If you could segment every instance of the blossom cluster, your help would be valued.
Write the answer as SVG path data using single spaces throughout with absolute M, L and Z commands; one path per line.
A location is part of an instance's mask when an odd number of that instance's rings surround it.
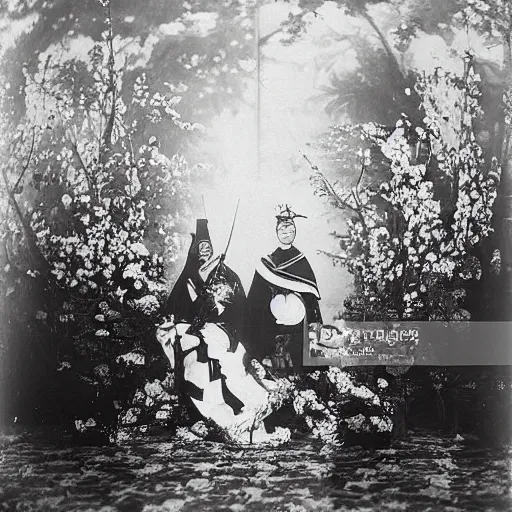
M 419 78 L 416 89 L 422 100 L 426 115 L 423 126 L 414 127 L 405 116 L 397 122 L 394 132 L 360 130 L 363 150 L 369 139 L 379 150 L 390 177 L 381 181 L 378 186 L 361 186 L 361 181 L 350 189 L 338 184 L 331 185 L 320 172 L 315 172 L 317 189 L 329 197 L 335 206 L 350 211 L 347 236 L 340 239 L 341 253 L 333 255 L 356 277 L 364 302 L 373 310 L 391 307 L 403 318 L 423 318 L 431 308 L 429 290 L 434 283 L 465 279 L 478 279 L 481 274 L 480 262 L 474 262 L 469 252 L 492 232 L 491 223 L 500 175 L 500 169 L 496 159 L 487 163 L 473 133 L 473 122 L 481 113 L 478 75 L 474 74 L 472 57 L 468 54 L 463 78 L 437 69 L 432 75 Z M 335 152 L 348 146 L 337 140 L 333 148 Z M 457 311 L 456 317 L 467 317 L 467 312 Z M 350 130 L 338 130 L 338 134 L 350 135 Z M 428 151 L 425 158 L 421 150 L 426 147 Z M 372 160 L 378 154 L 373 147 Z
M 362 432 L 377 432 L 381 433 L 386 432 L 391 432 L 393 427 L 392 420 L 386 416 L 371 416 L 367 417 L 362 414 L 361 414 L 344 419 L 349 429 L 359 433 Z
M 506 124 L 509 131 L 512 124 L 512 87 L 509 87 L 504 91 L 503 96 L 503 101 L 505 109 L 505 124 Z
M 397 50 L 401 53 L 405 52 L 408 48 L 412 40 L 416 34 L 418 28 L 415 23 L 408 23 L 402 22 L 399 26 L 394 28 L 395 29 L 390 30 L 390 38 L 393 45 Z
M 324 156 L 335 163 L 338 174 L 349 173 L 362 164 L 368 169 L 373 164 L 379 164 L 374 160 L 379 157 L 379 142 L 387 138 L 391 133 L 388 127 L 384 127 L 374 123 L 364 123 L 360 124 L 345 124 L 332 126 L 326 134 L 320 137 L 316 143 L 311 146 L 322 150 Z
M 379 396 L 373 392 L 367 387 L 363 385 L 356 385 L 350 375 L 346 372 L 336 367 L 330 367 L 327 372 L 327 376 L 330 382 L 334 385 L 336 390 L 339 395 L 347 395 L 364 400 L 370 405 L 380 406 L 381 402 Z M 380 379 L 379 387 L 384 388 L 386 387 L 387 383 L 384 379 Z
M 345 371 L 337 367 L 331 367 L 327 372 L 327 376 L 329 380 L 334 386 L 339 399 L 341 398 L 344 400 L 349 397 L 358 399 L 364 402 L 368 410 L 368 414 L 364 414 L 360 413 L 354 416 L 342 417 L 341 419 L 347 426 L 351 430 L 358 432 L 376 432 L 383 433 L 392 431 L 393 425 L 390 415 L 392 412 L 391 404 L 385 400 L 383 400 L 366 386 L 354 383 L 353 378 Z M 378 388 L 382 390 L 388 387 L 387 381 L 382 378 L 378 378 Z
M 337 444 L 338 426 L 338 420 L 335 414 L 329 410 L 320 400 L 314 390 L 308 389 L 306 390 L 295 390 L 294 394 L 293 403 L 294 408 L 297 414 L 303 417 L 306 423 L 311 430 L 313 436 L 327 443 L 333 444 Z
M 181 101 L 183 97 L 174 93 L 177 87 L 167 83 L 167 87 L 171 90 L 169 94 L 161 94 L 160 92 L 150 93 L 146 74 L 142 73 L 135 81 L 134 86 L 134 93 L 132 99 L 132 103 L 138 105 L 147 111 L 146 116 L 151 123 L 159 123 L 165 118 L 170 119 L 179 129 L 193 131 L 195 130 L 204 131 L 204 126 L 198 123 L 191 123 L 181 120 L 181 114 L 175 108 Z M 186 91 L 186 86 L 182 85 L 178 90 Z
M 129 287 L 141 296 L 132 302 L 132 306 L 145 312 L 154 311 L 158 302 L 156 297 L 165 290 L 162 282 L 163 268 L 163 258 L 155 253 L 151 254 L 144 243 L 145 202 L 141 200 L 130 204 L 125 197 L 104 198 L 99 206 L 91 206 L 89 197 L 83 195 L 73 198 L 68 194 L 64 194 L 61 199 L 63 204 L 71 209 L 74 228 L 71 233 L 60 235 L 50 233 L 52 227 L 42 213 L 36 210 L 33 216 L 32 225 L 42 250 L 52 266 L 51 272 L 58 283 L 83 295 L 111 292 L 112 297 L 121 302 Z M 121 223 L 117 218 L 119 209 L 127 207 Z
M 454 15 L 454 20 L 459 22 L 466 27 L 478 28 L 482 31 L 486 32 L 489 37 L 498 37 L 501 35 L 508 35 L 510 31 L 510 21 L 512 14 L 512 7 L 508 0 L 466 0 L 460 2 L 461 10 Z

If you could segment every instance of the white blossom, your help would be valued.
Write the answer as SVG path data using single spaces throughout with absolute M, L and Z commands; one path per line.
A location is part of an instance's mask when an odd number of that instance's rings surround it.
M 149 256 L 149 252 L 143 243 L 139 242 L 130 245 L 130 250 L 139 255 L 140 256 Z
M 385 379 L 381 378 L 378 378 L 377 384 L 380 389 L 384 389 L 388 387 L 388 383 Z
M 134 308 L 142 312 L 146 315 L 151 315 L 157 312 L 160 307 L 160 304 L 157 298 L 153 295 L 146 295 L 138 299 L 133 300 Z
M 68 209 L 70 206 L 72 202 L 72 199 L 70 195 L 66 194 L 64 194 L 61 199 L 61 201 L 66 209 Z
M 36 314 L 36 319 L 39 320 L 46 320 L 48 315 L 47 312 L 46 312 L 39 310 L 38 310 Z

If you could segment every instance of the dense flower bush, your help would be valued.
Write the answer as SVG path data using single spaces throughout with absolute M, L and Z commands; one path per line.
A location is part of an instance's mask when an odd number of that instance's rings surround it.
M 464 77 L 438 70 L 433 75 L 419 78 L 416 87 L 427 115 L 422 126 L 413 127 L 406 117 L 400 119 L 391 134 L 387 135 L 385 127 L 365 125 L 356 128 L 365 144 L 359 151 L 359 163 L 362 168 L 358 184 L 350 189 L 338 183 L 332 184 L 316 168 L 312 180 L 318 192 L 329 197 L 335 206 L 350 211 L 347 235 L 339 240 L 343 252 L 332 255 L 356 276 L 363 309 L 371 311 L 374 317 L 392 315 L 400 318 L 433 319 L 441 316 L 431 291 L 437 287 L 481 278 L 481 265 L 471 251 L 492 232 L 491 222 L 500 174 L 497 159 L 485 162 L 473 131 L 473 120 L 480 114 L 478 76 L 474 73 L 471 55 L 467 55 Z M 347 137 L 353 130 L 335 127 L 326 143 L 335 152 L 345 149 Z M 379 180 L 371 180 L 361 187 L 363 175 L 372 164 L 371 159 L 377 145 L 379 151 L 378 164 L 385 176 Z M 456 318 L 468 318 L 468 312 L 461 309 L 452 312 Z M 353 152 L 348 156 L 351 163 L 355 161 Z
M 383 440 L 390 437 L 393 426 L 392 420 L 393 408 L 390 397 L 386 397 L 388 382 L 381 377 L 376 385 L 362 382 L 361 375 L 334 367 L 328 369 L 292 377 L 279 385 L 274 393 L 278 398 L 279 405 L 290 403 L 297 416 L 295 429 L 307 431 L 316 438 L 327 444 L 338 445 L 355 441 L 360 434 L 375 435 Z
M 18 338 L 23 319 L 27 320 L 27 344 L 48 346 L 38 371 L 50 374 L 64 402 L 67 392 L 83 397 L 81 404 L 69 403 L 63 407 L 79 432 L 97 431 L 115 440 L 117 424 L 125 428 L 157 420 L 166 422 L 173 416 L 172 385 L 165 379 L 166 365 L 154 339 L 154 327 L 180 262 L 183 246 L 189 242 L 187 220 L 191 217 L 193 183 L 207 178 L 209 167 L 201 164 L 191 166 L 178 151 L 185 140 L 195 141 L 205 131 L 202 125 L 184 120 L 178 110 L 181 86 L 167 83 L 165 92 L 153 90 L 145 74 L 129 78 L 116 62 L 109 5 L 107 1 L 106 30 L 84 60 L 67 61 L 65 66 L 44 61 L 34 70 L 24 69 L 26 113 L 12 133 L 7 164 L 3 166 L 4 181 L 11 193 L 11 214 L 2 232 L 9 260 L 2 273 L 7 292 L 5 314 L 13 319 L 19 314 L 20 322 L 11 322 L 12 338 Z M 157 136 L 159 124 L 174 132 L 175 152 L 169 157 L 164 154 Z M 167 382 L 158 398 L 145 384 Z M 135 399 L 141 388 L 149 398 L 141 404 Z

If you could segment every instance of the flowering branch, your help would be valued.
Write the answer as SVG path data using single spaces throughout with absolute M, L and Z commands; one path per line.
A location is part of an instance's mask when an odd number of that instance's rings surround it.
M 309 158 L 305 154 L 301 152 L 302 155 L 308 163 L 313 171 L 313 176 L 321 181 L 325 191 L 329 194 L 331 198 L 335 200 L 338 206 L 343 208 L 347 208 L 353 211 L 358 214 L 358 209 L 354 207 L 347 202 L 343 200 L 339 194 L 337 194 L 333 187 L 325 176 L 319 171 L 318 167 L 311 162 Z
M 473 60 L 468 55 L 462 78 L 438 69 L 431 76 L 418 77 L 416 88 L 427 116 L 422 126 L 413 127 L 405 116 L 397 124 L 393 134 L 369 125 L 357 130 L 334 126 L 326 146 L 334 152 L 344 170 L 354 163 L 353 137 L 373 144 L 372 159 L 391 174 L 391 179 L 381 181 L 377 189 L 369 187 L 361 190 L 362 179 L 367 166 L 364 160 L 355 186 L 351 190 L 351 202 L 347 201 L 308 160 L 313 171 L 314 185 L 332 198 L 335 208 L 349 207 L 357 216 L 348 220 L 348 238 L 340 242 L 343 253 L 329 256 L 345 265 L 362 288 L 363 318 L 368 304 L 375 315 L 379 308 L 394 310 L 399 318 L 433 318 L 441 312 L 428 292 L 434 287 L 471 279 L 479 279 L 480 265 L 471 255 L 472 250 L 491 232 L 492 208 L 496 198 L 500 172 L 496 158 L 487 165 L 473 133 L 473 119 L 480 115 L 478 78 L 473 69 Z M 418 140 L 429 148 L 427 158 L 418 149 Z M 468 313 L 448 308 L 449 314 L 465 318 Z M 441 117 L 451 116 L 455 123 L 443 123 Z M 443 192 L 442 185 L 450 188 Z M 362 156 L 362 148 L 357 153 Z
M 14 193 L 17 190 L 20 183 L 28 168 L 32 158 L 33 152 L 35 145 L 35 127 L 33 127 L 32 132 L 32 139 L 28 157 L 26 162 L 13 188 Z

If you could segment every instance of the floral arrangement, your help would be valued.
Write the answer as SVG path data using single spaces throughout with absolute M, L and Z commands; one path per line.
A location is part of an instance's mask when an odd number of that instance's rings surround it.
M 347 234 L 339 238 L 342 251 L 331 255 L 334 260 L 346 266 L 355 277 L 364 310 L 373 312 L 373 317 L 390 317 L 422 319 L 437 318 L 436 305 L 431 294 L 432 288 L 479 278 L 481 271 L 480 263 L 471 253 L 492 231 L 491 221 L 500 177 L 500 169 L 496 159 L 486 163 L 474 136 L 473 120 L 480 115 L 478 77 L 474 72 L 472 56 L 467 54 L 464 77 L 438 70 L 434 74 L 418 79 L 416 87 L 426 113 L 423 125 L 414 127 L 404 115 L 391 134 L 381 127 L 357 126 L 365 145 L 359 152 L 361 173 L 356 186 L 350 188 L 338 183 L 332 184 L 317 168 L 313 169 L 312 181 L 318 193 L 329 198 L 336 207 L 351 212 L 347 221 Z M 362 186 L 363 177 L 370 166 L 374 147 L 378 147 L 380 169 L 384 161 L 386 171 L 381 181 L 370 180 L 366 187 Z M 350 131 L 335 127 L 329 136 L 334 151 L 344 147 L 343 140 Z M 458 317 L 468 317 L 468 312 L 461 309 L 452 313 Z M 447 111 L 451 113 L 450 123 L 444 120 Z M 450 103 L 441 106 L 439 97 Z M 334 138 L 341 138 L 341 142 L 332 144 Z

